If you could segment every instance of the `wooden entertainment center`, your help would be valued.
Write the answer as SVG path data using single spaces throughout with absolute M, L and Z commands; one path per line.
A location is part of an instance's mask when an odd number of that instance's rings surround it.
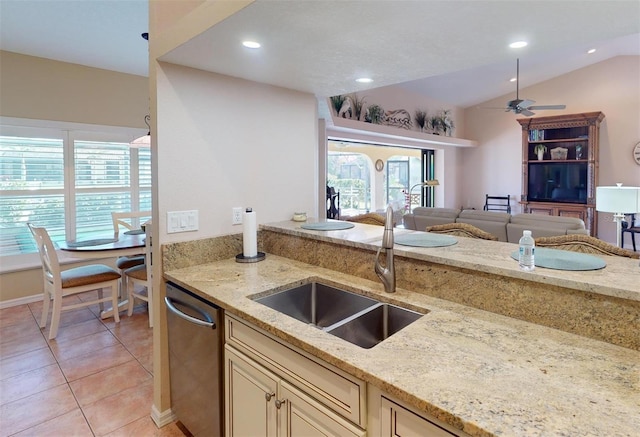
M 522 127 L 522 192 L 520 201 L 525 212 L 530 213 L 581 218 L 592 236 L 597 236 L 597 217 L 595 209 L 595 190 L 598 180 L 599 128 L 604 115 L 601 111 L 575 114 L 518 119 Z

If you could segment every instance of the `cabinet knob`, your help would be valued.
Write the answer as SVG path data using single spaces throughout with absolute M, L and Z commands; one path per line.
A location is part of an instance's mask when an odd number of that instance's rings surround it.
M 265 393 L 265 398 L 268 403 L 274 395 L 275 397 L 275 393 Z
M 284 400 L 276 400 L 275 403 L 277 409 L 280 409 L 282 405 L 286 403 L 286 399 L 282 399 Z

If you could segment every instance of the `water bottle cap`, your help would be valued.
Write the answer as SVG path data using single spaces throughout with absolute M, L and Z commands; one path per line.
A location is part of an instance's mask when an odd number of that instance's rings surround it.
M 528 236 L 532 235 L 531 234 L 531 231 L 529 230 L 524 230 L 523 233 L 523 235 Z

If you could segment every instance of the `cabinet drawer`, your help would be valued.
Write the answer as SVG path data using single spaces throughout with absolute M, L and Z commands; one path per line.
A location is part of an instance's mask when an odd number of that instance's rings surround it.
M 254 359 L 284 379 L 287 379 L 304 390 L 308 394 L 334 411 L 361 427 L 366 427 L 366 383 L 332 366 L 295 349 L 290 345 L 285 345 L 282 341 L 254 326 L 225 314 L 225 329 L 226 342 Z

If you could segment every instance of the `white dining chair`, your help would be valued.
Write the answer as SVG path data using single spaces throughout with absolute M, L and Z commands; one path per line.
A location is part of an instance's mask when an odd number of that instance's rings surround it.
M 120 228 L 125 228 L 124 232 L 134 232 L 138 231 L 143 232 L 141 228 L 141 220 L 147 221 L 151 216 L 151 211 L 136 211 L 132 212 L 111 212 L 114 232 L 114 238 L 118 238 L 120 232 Z M 124 281 L 124 271 L 132 267 L 144 264 L 145 260 L 144 254 L 139 255 L 125 256 L 118 257 L 116 261 L 116 267 L 122 275 L 119 291 L 119 295 L 123 297 Z
M 63 311 L 99 304 L 100 310 L 104 310 L 104 302 L 112 302 L 115 323 L 119 322 L 118 303 L 118 283 L 121 277 L 120 273 L 112 268 L 102 264 L 94 264 L 62 270 L 59 261 L 55 248 L 46 229 L 42 227 L 37 227 L 28 222 L 29 228 L 36 242 L 42 264 L 44 283 L 43 310 L 39 327 L 44 328 L 47 322 L 51 299 L 53 303 L 49 339 L 54 339 L 57 335 L 61 315 Z M 63 305 L 64 297 L 97 290 L 98 298 L 73 304 Z M 103 289 L 110 289 L 110 295 L 104 298 Z
M 124 287 L 128 300 L 128 316 L 133 315 L 134 304 L 136 299 L 147 302 L 148 308 L 149 326 L 153 328 L 153 306 L 152 302 L 153 298 L 152 275 L 152 225 L 148 221 L 144 226 L 146 236 L 145 239 L 145 263 L 124 270 L 123 275 L 123 281 Z M 135 289 L 138 284 L 139 290 Z

